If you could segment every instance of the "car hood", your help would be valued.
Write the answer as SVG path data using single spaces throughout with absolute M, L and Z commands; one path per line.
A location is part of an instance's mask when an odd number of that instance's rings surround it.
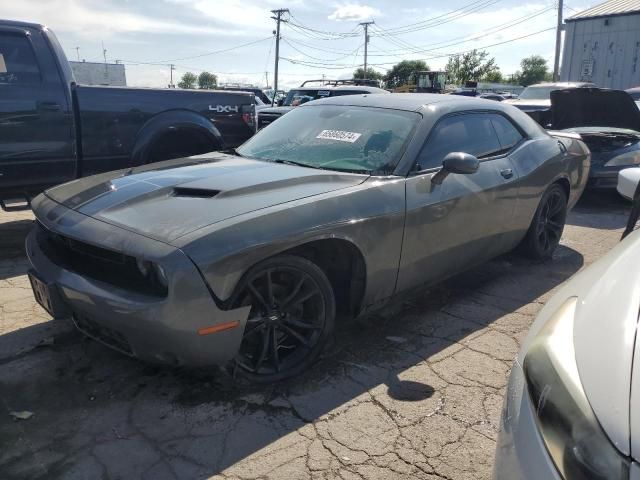
M 640 452 L 640 418 L 633 424 L 633 412 L 640 412 L 640 353 L 633 351 L 640 348 L 636 341 L 636 332 L 640 307 L 640 269 L 636 268 L 640 254 L 640 231 L 636 231 L 596 262 L 571 278 L 547 303 L 534 323 L 518 357 L 521 365 L 532 341 L 553 313 L 570 297 L 578 297 L 574 323 L 575 358 L 582 385 L 589 402 L 604 431 L 619 451 L 626 455 L 633 454 L 638 460 Z M 630 407 L 630 397 L 634 397 L 638 403 Z
M 81 179 L 48 190 L 44 193 L 53 200 L 85 215 L 167 243 L 203 227 L 240 215 L 268 207 L 357 185 L 366 180 L 366 175 L 342 173 L 254 160 L 218 153 L 214 153 L 163 162 L 138 168 L 107 173 Z
M 640 131 L 640 112 L 630 95 L 621 90 L 612 90 L 592 88 L 577 88 L 551 91 L 552 124 L 554 129 L 563 129 L 592 126 L 621 128 Z
M 277 114 L 282 115 L 297 107 L 291 106 L 282 106 L 280 107 L 273 107 L 265 108 L 260 110 L 260 113 Z
M 502 103 L 513 105 L 524 111 L 531 110 L 545 110 L 550 108 L 551 104 L 550 100 L 543 100 L 545 99 L 538 100 L 530 99 L 532 100 L 522 99 L 505 99 Z

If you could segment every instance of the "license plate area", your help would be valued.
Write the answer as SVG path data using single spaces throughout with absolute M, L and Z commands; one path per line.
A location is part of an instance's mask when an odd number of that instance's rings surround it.
M 44 308 L 53 318 L 60 318 L 68 316 L 68 312 L 57 291 L 57 288 L 52 284 L 48 284 L 44 281 L 32 270 L 28 272 L 28 276 L 34 296 L 38 304 Z

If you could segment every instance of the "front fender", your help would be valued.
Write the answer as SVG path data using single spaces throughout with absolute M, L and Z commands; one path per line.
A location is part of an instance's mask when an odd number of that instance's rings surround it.
M 400 257 L 404 224 L 405 207 L 404 196 L 404 178 L 362 186 L 341 195 L 329 194 L 321 199 L 306 199 L 286 206 L 280 205 L 260 210 L 221 222 L 203 231 L 198 231 L 181 238 L 177 244 L 197 265 L 218 301 L 222 304 L 229 299 L 242 276 L 249 268 L 264 259 L 317 240 L 339 239 L 350 243 L 359 251 L 364 260 L 366 272 L 366 288 L 362 304 L 365 307 L 386 300 L 394 293 Z
M 175 129 L 179 129 L 187 131 L 197 131 L 209 137 L 212 143 L 220 146 L 224 149 L 224 141 L 222 136 L 218 129 L 205 117 L 195 112 L 188 110 L 170 110 L 155 115 L 144 124 L 137 134 L 131 156 L 132 166 L 138 166 L 147 163 L 153 144 L 165 134 Z

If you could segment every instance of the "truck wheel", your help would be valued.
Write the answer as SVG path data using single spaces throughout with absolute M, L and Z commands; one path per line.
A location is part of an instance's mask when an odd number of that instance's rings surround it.
M 232 298 L 233 307 L 252 305 L 239 351 L 231 366 L 233 373 L 243 377 L 251 382 L 268 383 L 282 380 L 297 375 L 311 365 L 318 357 L 334 329 L 335 311 L 335 301 L 332 287 L 324 272 L 315 264 L 306 259 L 291 255 L 280 255 L 261 262 L 250 269 L 241 281 Z
M 551 185 L 543 195 L 526 235 L 520 246 L 520 251 L 526 256 L 535 260 L 544 260 L 550 258 L 557 247 L 561 238 L 565 224 L 567 212 L 567 196 L 564 189 L 557 183 Z
M 217 150 L 220 146 L 213 143 L 210 139 L 198 134 L 171 132 L 163 136 L 153 144 L 148 155 L 145 163 L 153 163 L 161 161 L 191 156 L 205 153 Z

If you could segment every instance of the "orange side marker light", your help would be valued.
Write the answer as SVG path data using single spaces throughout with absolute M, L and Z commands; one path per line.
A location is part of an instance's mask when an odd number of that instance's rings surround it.
M 202 328 L 197 331 L 198 335 L 202 335 L 202 336 L 216 333 L 230 329 L 236 328 L 240 325 L 240 321 L 230 321 L 232 322 L 227 322 L 213 326 L 209 327 Z

